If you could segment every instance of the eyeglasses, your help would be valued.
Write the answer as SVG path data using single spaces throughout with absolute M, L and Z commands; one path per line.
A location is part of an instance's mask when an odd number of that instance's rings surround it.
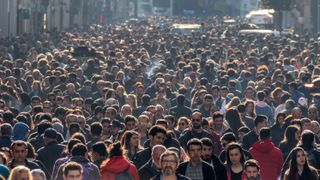
M 162 163 L 173 164 L 178 163 L 174 160 L 162 160 Z

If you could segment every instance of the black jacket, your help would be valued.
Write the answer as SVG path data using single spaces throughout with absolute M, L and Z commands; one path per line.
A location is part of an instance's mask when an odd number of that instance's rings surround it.
M 150 179 L 160 173 L 159 172 L 159 171 L 152 166 L 154 166 L 152 162 L 152 159 L 149 160 L 149 161 L 138 170 L 138 175 L 139 173 L 140 180 L 150 180 Z
M 51 175 L 55 161 L 59 158 L 60 158 L 64 150 L 64 146 L 59 144 L 56 143 L 58 142 L 50 142 L 49 144 L 39 149 L 38 152 L 37 160 L 41 161 L 49 172 L 50 176 Z
M 227 180 L 226 170 L 224 165 L 216 155 L 212 154 L 211 158 L 211 162 L 210 163 L 206 161 L 208 163 L 211 165 L 212 162 L 212 166 L 213 165 L 216 177 L 216 179 L 221 180 Z
M 202 168 L 203 176 L 203 180 L 216 180 L 216 177 L 213 167 L 207 163 L 203 161 L 202 162 Z M 185 175 L 186 173 L 187 167 L 189 163 L 189 161 L 188 161 L 181 163 L 178 168 L 177 170 L 177 174 Z
M 12 141 L 11 137 L 7 136 L 0 136 L 0 148 L 5 147 L 6 147 L 10 148 L 11 146 Z
M 179 105 L 175 106 L 171 108 L 170 109 L 170 114 L 175 116 L 177 119 L 184 116 L 189 117 L 192 115 L 192 110 L 188 107 L 187 107 L 184 105 Z
M 191 180 L 191 179 L 182 175 L 178 174 L 176 174 L 177 178 L 177 180 Z M 161 180 L 161 174 L 159 174 L 157 175 L 150 179 L 153 180 Z
M 258 141 L 258 136 L 253 129 L 252 131 L 251 131 L 244 136 L 242 145 L 243 149 L 248 150 L 249 150 L 252 145 L 256 142 Z
M 204 130 L 203 130 L 199 133 L 195 131 L 192 128 L 191 130 L 187 130 L 183 132 L 182 133 L 179 139 L 180 145 L 185 148 L 186 148 L 187 144 L 188 141 L 193 138 L 197 138 L 200 139 L 206 137 L 210 139 L 214 142 L 214 140 L 211 134 Z
M 152 150 L 151 147 L 149 147 L 145 149 L 138 152 L 138 154 L 137 152 L 133 158 L 133 162 L 137 169 L 139 169 L 151 159 L 151 154 Z
M 29 168 L 31 170 L 37 169 L 41 169 L 39 165 L 33 162 L 26 160 L 25 167 Z M 14 159 L 12 160 L 8 163 L 8 167 L 11 169 L 15 168 L 14 163 Z

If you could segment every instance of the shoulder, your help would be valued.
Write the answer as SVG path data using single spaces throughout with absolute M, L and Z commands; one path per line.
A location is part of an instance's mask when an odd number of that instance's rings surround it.
M 211 165 L 204 161 L 202 161 L 202 165 L 204 169 L 209 170 L 211 170 L 212 169 L 213 171 L 213 167 Z
M 177 180 L 191 180 L 191 179 L 185 176 L 178 174 L 177 175 Z

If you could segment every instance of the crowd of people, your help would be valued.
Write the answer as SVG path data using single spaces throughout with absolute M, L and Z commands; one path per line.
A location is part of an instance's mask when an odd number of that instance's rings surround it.
M 165 18 L 153 17 L 153 18 L 113 25 L 94 25 L 88 28 L 73 29 L 68 32 L 49 32 L 37 35 L 26 34 L 21 36 L 0 39 L 0 179 L 19 180 L 151 180 L 187 179 L 198 180 L 318 180 L 320 167 L 320 150 L 318 146 L 320 139 L 319 111 L 320 107 L 320 49 L 318 35 L 296 34 L 277 37 L 272 35 L 238 35 L 239 26 L 231 26 L 223 23 L 221 18 L 195 18 L 179 17 Z M 201 23 L 202 29 L 186 34 L 173 33 L 169 27 L 174 23 Z

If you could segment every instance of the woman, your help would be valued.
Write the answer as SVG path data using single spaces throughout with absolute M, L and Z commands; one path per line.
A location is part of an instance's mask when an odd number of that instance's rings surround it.
M 284 180 L 317 180 L 319 176 L 316 169 L 309 165 L 308 162 L 306 153 L 301 147 L 297 147 L 293 149 L 291 153 L 292 154 L 291 157 L 289 169 L 285 172 Z
M 109 159 L 106 160 L 102 163 L 101 168 L 101 180 L 105 180 L 116 179 L 116 176 L 125 171 L 135 180 L 139 180 L 139 176 L 136 167 L 127 160 L 123 155 L 123 150 L 122 150 L 120 142 L 118 142 L 111 145 Z
M 296 147 L 300 139 L 300 130 L 297 126 L 293 125 L 289 125 L 291 126 L 288 126 L 285 132 L 285 134 L 284 138 L 281 142 L 279 146 L 280 149 L 283 155 L 284 159 L 286 159 L 290 151 L 295 147 Z
M 30 172 L 29 168 L 22 166 L 18 166 L 13 169 L 12 170 L 9 177 L 9 180 L 31 180 L 33 179 L 31 174 L 31 170 Z
M 255 105 L 254 101 L 250 100 L 247 100 L 245 103 L 245 115 L 250 117 L 254 118 L 256 117 L 255 110 Z
M 180 137 L 181 133 L 188 128 L 189 128 L 190 123 L 190 119 L 189 119 L 186 117 L 180 117 L 178 120 L 178 122 L 176 128 L 176 133 L 177 131 L 178 133 L 180 134 L 175 136 Z
M 136 95 L 132 94 L 128 94 L 126 98 L 126 104 L 129 104 L 133 110 L 134 109 L 137 108 L 138 104 L 137 106 L 137 99 Z
M 242 147 L 238 144 L 230 144 L 227 149 L 227 150 L 226 154 L 227 158 L 225 165 L 226 166 L 227 176 L 228 180 L 245 180 L 246 178 L 246 176 L 244 170 L 244 164 L 245 160 Z
M 123 135 L 121 139 L 121 145 L 124 151 L 125 151 L 124 153 L 128 160 L 132 161 L 135 154 L 139 151 L 143 149 L 140 144 L 140 137 L 138 133 L 134 131 L 126 131 Z
M 127 93 L 126 92 L 124 86 L 120 85 L 116 88 L 116 98 L 119 102 L 120 107 L 121 106 L 125 104 L 126 100 Z
M 45 99 L 46 95 L 43 91 L 41 85 L 40 81 L 33 81 L 31 88 L 31 93 L 30 91 L 29 95 L 32 99 L 33 96 L 39 96 L 42 100 Z
M 277 114 L 277 115 L 275 124 L 271 127 L 272 140 L 275 146 L 279 147 L 279 145 L 284 136 L 285 131 L 287 127 L 286 123 L 285 125 L 285 120 L 286 116 L 285 113 L 281 113 Z
M 225 118 L 228 123 L 229 124 L 231 129 L 234 134 L 237 134 L 239 128 L 243 126 L 245 126 L 237 109 L 233 108 L 226 110 Z

